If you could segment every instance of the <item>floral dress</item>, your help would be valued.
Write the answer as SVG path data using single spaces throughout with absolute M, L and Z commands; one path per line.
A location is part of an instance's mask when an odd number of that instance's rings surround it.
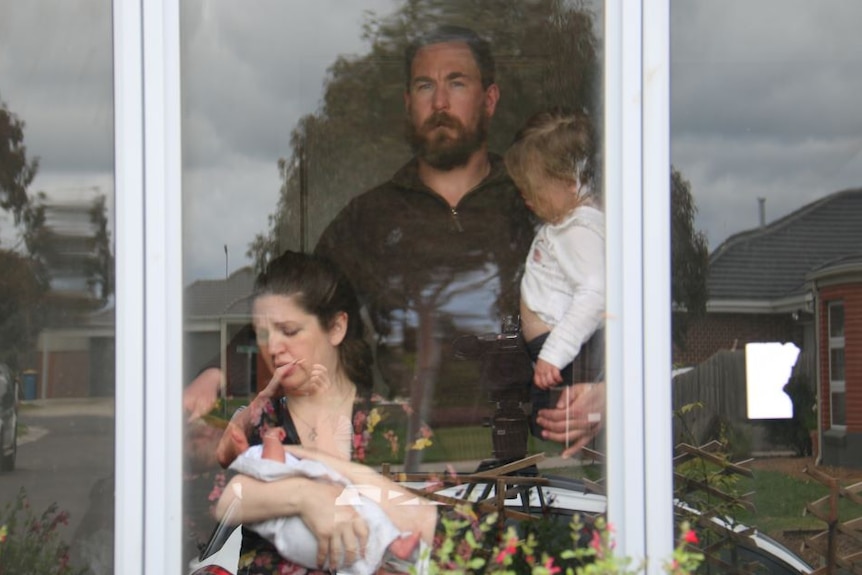
M 243 528 L 241 549 L 237 575 L 329 575 L 332 571 L 307 568 L 292 562 L 279 554 L 273 545 L 249 529 Z M 278 398 L 264 403 L 259 417 L 253 427 L 249 439 L 249 445 L 257 445 L 262 443 L 262 433 L 264 429 L 278 426 L 284 428 L 286 435 L 283 444 L 288 445 L 301 445 L 297 430 L 288 410 L 286 398 Z M 351 444 L 354 461 L 363 461 L 374 426 L 379 419 L 376 409 L 371 408 L 370 398 L 357 397 L 353 410 L 352 426 L 354 431 Z M 252 417 L 258 417 L 255 412 Z

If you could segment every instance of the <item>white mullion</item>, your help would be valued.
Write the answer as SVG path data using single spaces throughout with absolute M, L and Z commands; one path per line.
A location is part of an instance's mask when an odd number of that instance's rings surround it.
M 672 405 L 671 290 L 671 207 L 670 203 L 669 102 L 669 0 L 645 0 L 643 11 L 642 85 L 643 89 L 643 129 L 642 138 L 643 168 L 643 279 L 644 325 L 643 338 L 644 360 L 644 391 L 643 412 L 645 492 L 644 511 L 648 526 L 646 530 L 647 574 L 665 573 L 662 563 L 668 559 L 673 548 L 675 537 L 673 521 Z
M 606 4 L 605 143 L 605 183 L 607 230 L 607 398 L 607 441 L 608 515 L 616 533 L 618 552 L 638 559 L 646 557 L 643 410 L 643 334 L 641 148 L 641 8 L 639 3 L 616 0 L 608 0 Z
M 114 572 L 132 575 L 141 575 L 143 567 L 143 515 L 144 423 L 143 419 L 144 375 L 144 303 L 143 280 L 144 276 L 143 189 L 143 89 L 141 3 L 116 0 L 113 4 L 113 12 L 115 192 L 116 284 L 115 447 Z
M 182 308 L 181 163 L 179 73 L 179 5 L 169 0 L 147 0 L 143 2 L 145 141 L 145 290 L 146 294 L 145 471 L 145 573 L 174 573 L 181 569 L 182 551 Z

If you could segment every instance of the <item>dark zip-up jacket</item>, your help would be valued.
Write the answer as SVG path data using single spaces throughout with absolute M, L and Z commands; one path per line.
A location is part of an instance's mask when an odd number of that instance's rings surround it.
M 448 378 L 445 386 L 449 391 L 466 386 L 476 388 L 477 382 L 461 381 L 465 366 L 453 366 L 452 342 L 461 335 L 497 333 L 505 316 L 518 317 L 518 284 L 535 229 L 535 220 L 522 201 L 499 156 L 491 155 L 490 174 L 454 207 L 419 180 L 416 159 L 408 163 L 388 181 L 354 198 L 327 227 L 314 250 L 339 264 L 353 284 L 370 315 L 378 341 L 378 364 L 391 394 L 408 397 L 417 377 L 431 380 Z M 433 383 L 431 392 L 425 385 L 424 398 L 441 405 L 442 387 Z

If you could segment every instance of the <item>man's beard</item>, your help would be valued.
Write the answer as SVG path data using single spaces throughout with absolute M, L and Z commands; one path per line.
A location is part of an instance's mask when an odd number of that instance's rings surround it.
M 473 153 L 480 149 L 486 142 L 489 117 L 483 114 L 474 130 L 469 130 L 457 119 L 444 112 L 436 112 L 423 123 L 421 129 L 417 129 L 414 123 L 408 121 L 408 137 L 414 154 L 433 168 L 443 171 L 447 171 L 466 165 Z M 453 138 L 442 132 L 429 133 L 436 128 L 442 126 L 455 130 L 457 135 Z

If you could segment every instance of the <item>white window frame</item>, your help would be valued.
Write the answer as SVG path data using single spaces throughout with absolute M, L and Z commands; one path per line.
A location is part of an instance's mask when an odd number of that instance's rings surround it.
M 182 563 L 182 279 L 180 95 L 179 4 L 168 0 L 117 0 L 113 2 L 115 97 L 115 146 L 117 273 L 116 459 L 115 550 L 114 564 L 116 573 L 185 573 Z
M 168 0 L 114 0 L 113 5 L 114 34 L 117 281 L 117 338 L 115 571 L 125 573 L 181 573 L 182 457 L 182 336 L 181 185 L 179 4 Z M 669 0 L 629 2 L 605 0 L 605 173 L 607 224 L 607 269 L 608 485 L 610 522 L 615 526 L 618 552 L 647 560 L 647 573 L 658 573 L 673 549 L 671 422 L 669 115 Z
M 827 322 L 829 369 L 828 375 L 829 381 L 830 423 L 830 428 L 841 430 L 846 429 L 846 422 L 838 424 L 834 422 L 833 395 L 840 392 L 844 397 L 845 409 L 844 413 L 846 419 L 846 354 L 845 357 L 844 375 L 845 379 L 839 380 L 833 379 L 832 360 L 832 351 L 838 349 L 845 350 L 845 338 L 843 335 L 839 337 L 832 335 L 832 309 L 839 307 L 844 310 L 844 301 L 834 301 L 827 304 Z

